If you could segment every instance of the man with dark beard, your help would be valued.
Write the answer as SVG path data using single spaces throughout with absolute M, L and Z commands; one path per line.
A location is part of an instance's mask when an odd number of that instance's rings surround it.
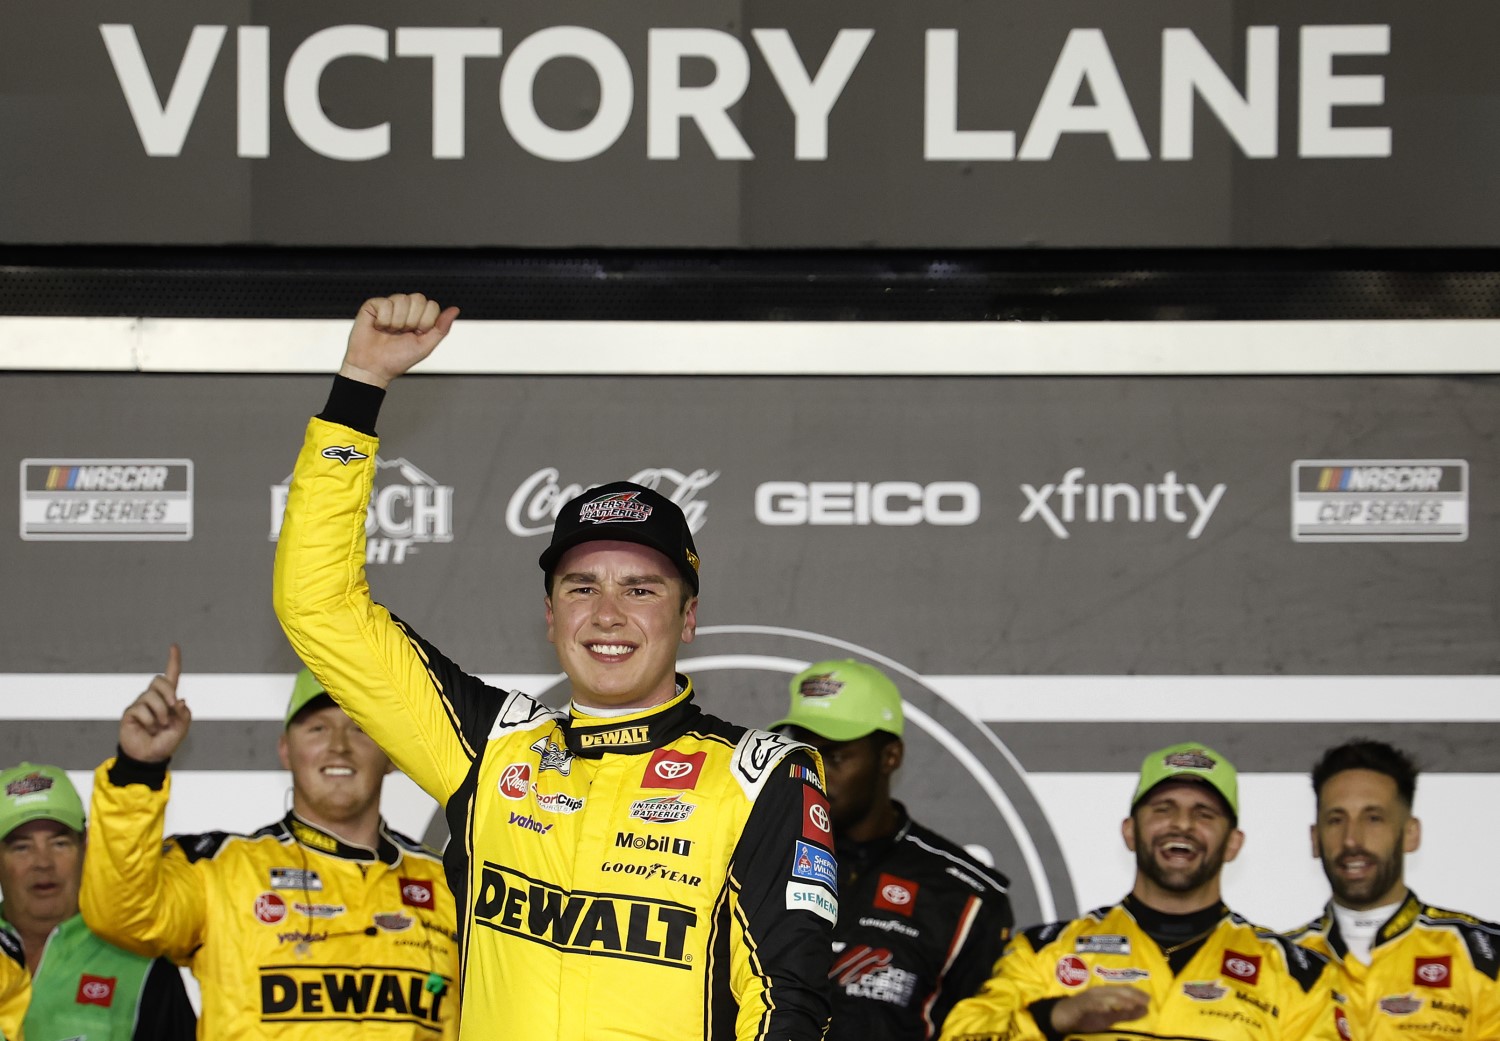
M 1404 854 L 1418 850 L 1421 823 L 1411 814 L 1418 770 L 1407 755 L 1383 741 L 1355 740 L 1327 751 L 1311 771 L 1317 802 L 1311 833 L 1313 855 L 1320 859 L 1333 892 L 1322 916 L 1291 935 L 1294 940 L 1332 959 L 1355 1033 L 1363 1041 L 1432 1038 L 1466 1041 L 1500 1037 L 1500 955 L 1500 926 L 1422 903 L 1404 884 Z
M 944 1025 L 942 1040 L 1052 1041 L 1093 1035 L 1233 1041 L 1338 1041 L 1341 1026 L 1327 961 L 1232 913 L 1220 899 L 1222 865 L 1236 858 L 1245 838 L 1238 828 L 1237 772 L 1221 754 L 1200 744 L 1186 742 L 1146 756 L 1121 836 L 1138 863 L 1133 888 L 1121 903 L 1092 911 L 1080 918 L 1023 930 L 1009 945 L 978 995 L 958 1003 Z

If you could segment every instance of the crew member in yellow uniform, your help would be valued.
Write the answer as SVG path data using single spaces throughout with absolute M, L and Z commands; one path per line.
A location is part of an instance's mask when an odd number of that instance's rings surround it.
M 24 951 L 19 941 L 5 931 L 0 931 L 0 1037 L 7 1041 L 19 1041 L 21 1025 L 28 1007 L 30 991 L 30 977 L 25 965 Z
M 376 467 L 375 420 L 385 385 L 431 351 L 457 316 L 418 295 L 369 300 L 360 311 L 324 414 L 311 422 L 296 465 L 276 557 L 276 611 L 294 647 L 341 703 L 421 786 L 446 806 L 452 837 L 445 855 L 463 926 L 462 1031 L 465 1038 L 537 1041 L 625 1039 L 819 1041 L 827 1025 L 831 929 L 837 910 L 830 824 L 818 759 L 808 745 L 713 718 L 698 709 L 691 680 L 676 672 L 677 649 L 696 633 L 699 558 L 681 508 L 652 489 L 624 482 L 591 489 L 562 506 L 542 560 L 545 622 L 573 696 L 569 712 L 553 712 L 523 694 L 498 691 L 469 675 L 371 599 L 365 579 L 365 518 Z
M 1358 740 L 1327 750 L 1311 772 L 1318 814 L 1311 830 L 1314 855 L 1320 858 L 1333 895 L 1322 916 L 1290 935 L 1294 940 L 1329 957 L 1337 970 L 1338 988 L 1348 996 L 1348 1013 L 1358 1041 L 1437 1039 L 1448 1041 L 1491 1041 L 1500 1036 L 1500 925 L 1424 904 L 1404 883 L 1404 854 L 1417 850 L 1421 836 L 1420 821 L 1412 815 L 1418 768 L 1405 753 L 1383 742 Z
M 382 781 L 393 766 L 305 669 L 295 683 L 279 745 L 280 759 L 292 776 L 292 810 L 281 820 L 247 837 L 219 832 L 161 840 L 169 792 L 168 761 L 188 732 L 191 714 L 177 692 L 181 658 L 173 645 L 165 674 L 158 675 L 121 717 L 118 754 L 96 770 L 80 906 L 92 931 L 120 947 L 190 966 L 202 989 L 198 1036 L 208 1041 L 246 1038 L 387 1041 L 454 1038 L 457 1034 L 455 909 L 436 855 L 387 827 L 378 812 Z
M 1232 913 L 1219 898 L 1222 865 L 1237 856 L 1245 837 L 1238 829 L 1237 773 L 1222 754 L 1188 742 L 1147 755 L 1123 830 L 1125 845 L 1136 855 L 1137 873 L 1131 893 L 1119 904 L 1094 910 L 1078 919 L 1026 929 L 1013 939 L 978 994 L 957 1004 L 945 1022 L 942 1040 L 1058 1041 L 1065 1038 L 1196 1039 L 1208 1041 L 1340 1041 L 1342 1012 L 1333 995 L 1327 961 Z

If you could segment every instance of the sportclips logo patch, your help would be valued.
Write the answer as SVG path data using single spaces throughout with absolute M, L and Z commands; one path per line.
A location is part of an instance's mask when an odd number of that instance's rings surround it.
M 193 537 L 193 461 L 186 459 L 24 459 L 20 468 L 20 535 L 23 540 L 124 541 L 186 541 Z
M 549 534 L 562 506 L 596 484 L 562 484 L 558 468 L 546 467 L 538 470 L 520 484 L 509 500 L 506 511 L 506 524 L 509 531 L 520 538 Z M 668 468 L 649 468 L 637 472 L 627 480 L 658 492 L 675 503 L 682 509 L 692 533 L 697 534 L 705 523 L 708 501 L 698 497 L 720 477 L 720 472 L 699 468 L 686 473 Z
M 1468 462 L 1461 460 L 1296 460 L 1292 468 L 1292 539 L 1299 542 L 1434 542 L 1467 540 L 1469 524 L 1469 495 Z
M 474 921 L 478 925 L 559 950 L 617 958 L 684 969 L 689 968 L 693 956 L 687 949 L 689 936 L 698 925 L 697 911 L 686 905 L 670 901 L 641 899 L 621 894 L 573 893 L 485 862 L 474 904 Z
M 423 545 L 453 542 L 453 488 L 442 484 L 404 458 L 387 461 L 377 456 L 375 481 L 366 519 L 366 564 L 401 564 Z M 271 487 L 271 542 L 279 539 L 290 482 L 290 474 L 284 481 Z
M 280 965 L 260 970 L 261 1021 L 265 1023 L 292 1022 L 385 1022 L 404 1025 L 409 1031 L 413 1021 L 439 1024 L 449 989 L 446 980 L 439 979 L 443 986 L 433 987 L 426 972 L 396 969 L 350 971 L 341 967 Z

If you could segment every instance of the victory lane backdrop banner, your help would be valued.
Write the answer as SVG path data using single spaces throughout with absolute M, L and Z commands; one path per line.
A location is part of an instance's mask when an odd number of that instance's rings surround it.
M 1425 5 L 1390 3 L 1036 0 L 825 5 L 654 0 L 605 7 L 575 0 L 507 4 L 329 0 L 315 5 L 169 0 L 149 4 L 84 0 L 34 7 L 0 43 L 6 193 L 0 200 L 0 242 L 559 247 L 1490 246 L 1500 243 L 1500 208 L 1492 189 L 1500 90 L 1491 59 L 1500 10 L 1487 0 Z
M 674 497 L 689 515 L 704 564 L 700 638 L 682 651 L 709 710 L 752 725 L 783 714 L 788 678 L 810 660 L 848 656 L 880 664 L 900 683 L 912 720 L 898 790 L 919 820 L 984 851 L 1012 880 L 1019 921 L 1039 921 L 1119 898 L 1131 874 L 1117 831 L 1142 754 L 1181 739 L 1205 740 L 1245 771 L 1246 854 L 1229 870 L 1229 899 L 1241 912 L 1283 928 L 1310 917 L 1327 892 L 1306 840 L 1313 805 L 1305 773 L 1322 748 L 1359 734 L 1389 739 L 1414 751 L 1427 769 L 1418 794 L 1425 846 L 1413 861 L 1413 885 L 1428 899 L 1500 919 L 1500 904 L 1480 867 L 1500 852 L 1489 833 L 1470 829 L 1468 807 L 1499 796 L 1495 519 L 1500 383 L 1489 377 L 990 378 L 440 377 L 402 379 L 388 401 L 367 531 L 373 592 L 471 671 L 559 703 L 566 696 L 544 635 L 539 555 L 557 506 L 582 488 L 629 476 Z M 11 589 L 0 634 L 1 759 L 57 762 L 87 790 L 89 770 L 112 752 L 118 715 L 179 641 L 196 725 L 176 769 L 171 829 L 252 828 L 283 813 L 288 787 L 273 752 L 295 663 L 270 611 L 271 564 L 291 465 L 306 421 L 326 396 L 326 376 L 33 374 L 0 380 L 0 424 L 12 481 L 0 482 L 0 509 L 18 525 L 0 544 L 0 570 Z M 430 799 L 394 779 L 386 807 L 399 828 L 442 841 Z

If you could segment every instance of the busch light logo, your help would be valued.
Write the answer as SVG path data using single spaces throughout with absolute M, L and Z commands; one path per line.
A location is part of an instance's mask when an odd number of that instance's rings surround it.
M 520 484 L 509 500 L 506 511 L 506 526 L 513 535 L 525 537 L 549 534 L 562 506 L 588 489 L 603 484 L 562 484 L 559 469 L 547 467 L 537 471 Z M 697 534 L 705 523 L 708 502 L 697 497 L 720 476 L 719 472 L 699 468 L 687 473 L 668 468 L 647 468 L 625 479 L 658 492 L 678 505 L 682 509 L 692 533 Z
M 387 461 L 377 456 L 375 483 L 367 513 L 366 528 L 367 541 L 366 564 L 401 564 L 423 544 L 452 542 L 453 538 L 452 487 L 439 484 L 435 479 L 403 458 Z M 275 542 L 279 537 L 290 483 L 290 475 L 282 483 L 272 486 L 270 539 Z

